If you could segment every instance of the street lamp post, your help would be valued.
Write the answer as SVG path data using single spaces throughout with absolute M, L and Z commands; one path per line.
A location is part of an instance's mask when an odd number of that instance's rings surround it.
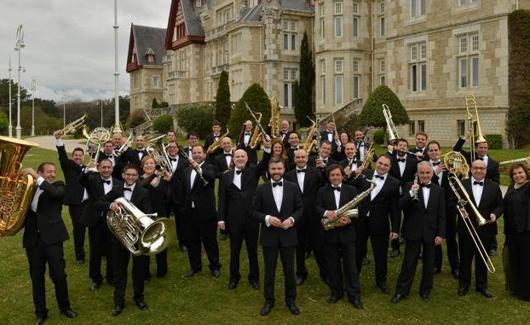
M 103 127 L 103 104 L 101 100 L 99 101 L 100 111 L 100 126 Z
M 114 32 L 115 54 L 115 70 L 114 74 L 115 78 L 115 121 L 114 132 L 122 132 L 120 125 L 119 106 L 119 83 L 118 60 L 118 28 L 119 28 L 118 24 L 117 15 L 118 7 L 117 0 L 114 0 Z
M 36 86 L 36 82 L 33 78 L 31 82 L 32 98 L 32 119 L 31 136 L 34 137 L 35 135 L 35 113 L 35 96 Z
M 9 85 L 9 120 L 8 133 L 9 137 L 12 137 L 12 86 L 12 78 L 11 74 L 12 70 L 11 59 L 11 55 L 9 55 L 9 67 L 8 71 L 9 75 L 9 81 L 8 79 Z
M 22 69 L 21 62 L 21 50 L 25 47 L 24 38 L 23 26 L 21 23 L 17 29 L 16 37 L 17 39 L 15 50 L 18 52 L 18 81 L 17 104 L 17 117 L 16 136 L 19 140 L 21 137 L 21 133 L 22 129 L 20 123 L 20 114 L 21 106 L 20 93 L 21 73 Z
M 62 94 L 63 100 L 63 129 L 65 128 L 66 124 L 66 98 L 65 91 L 63 88 L 63 96 Z

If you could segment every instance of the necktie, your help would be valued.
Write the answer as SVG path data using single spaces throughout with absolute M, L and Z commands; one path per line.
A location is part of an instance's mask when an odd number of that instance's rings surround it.
M 376 178 L 380 178 L 378 179 L 384 180 L 384 177 L 376 174 L 373 176 Z
M 439 162 L 433 162 L 432 164 L 433 166 L 437 166 L 441 164 L 441 161 L 437 161 Z
M 430 182 L 429 184 L 421 184 L 420 187 L 430 188 L 431 186 Z
M 306 171 L 306 169 L 297 169 L 297 173 L 302 173 Z
M 473 185 L 478 185 L 483 186 L 484 184 L 484 182 L 475 181 L 474 180 Z
M 123 187 L 125 188 L 122 190 L 127 191 L 132 191 L 132 189 L 127 187 Z
M 108 185 L 112 184 L 111 183 L 111 181 L 109 180 L 102 180 L 102 182 Z
M 237 170 L 235 171 L 237 175 L 240 175 L 242 172 L 242 170 Z
M 283 182 L 281 181 L 279 182 L 275 182 L 273 183 L 273 187 L 280 186 L 280 188 L 283 184 Z
M 333 188 L 333 190 L 340 192 L 341 191 L 341 187 L 339 186 L 335 187 L 331 187 Z

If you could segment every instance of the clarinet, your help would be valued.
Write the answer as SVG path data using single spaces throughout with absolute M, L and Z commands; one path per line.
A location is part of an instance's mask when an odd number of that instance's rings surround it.
M 181 150 L 179 145 L 177 144 L 178 149 L 179 147 L 179 152 L 189 163 L 190 161 L 190 167 L 193 168 L 193 169 L 201 179 L 203 181 L 204 185 L 208 184 L 208 181 L 203 177 L 202 172 L 199 168 L 194 167 L 191 163 L 192 161 L 188 154 L 184 151 L 186 150 Z

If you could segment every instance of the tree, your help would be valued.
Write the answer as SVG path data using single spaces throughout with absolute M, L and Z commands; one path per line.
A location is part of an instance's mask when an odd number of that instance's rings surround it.
M 270 101 L 264 89 L 258 84 L 254 83 L 246 90 L 242 97 L 238 102 L 230 117 L 228 125 L 232 138 L 238 135 L 243 123 L 247 120 L 252 120 L 254 125 L 255 124 L 246 108 L 245 104 L 246 102 L 255 113 L 262 113 L 261 124 L 265 127 L 267 126 L 270 119 Z
M 309 116 L 313 118 L 313 99 L 314 77 L 314 66 L 311 52 L 308 41 L 307 33 L 304 32 L 300 50 L 300 60 L 299 69 L 300 73 L 299 78 L 299 82 L 295 83 L 294 90 L 294 110 L 297 121 L 302 127 L 310 125 L 310 121 L 305 116 Z
M 178 108 L 176 115 L 179 126 L 187 132 L 197 132 L 202 139 L 211 131 L 211 123 L 213 122 L 214 110 L 213 106 L 209 105 L 193 104 L 189 104 Z
M 359 117 L 360 124 L 364 126 L 385 127 L 386 123 L 382 110 L 382 105 L 385 104 L 390 108 L 393 122 L 397 125 L 404 124 L 409 122 L 408 114 L 397 96 L 391 89 L 384 85 L 378 87 L 371 93 L 363 107 L 362 111 Z
M 0 132 L 3 133 L 8 129 L 8 125 L 9 123 L 8 118 L 6 114 L 2 112 L 0 112 Z
M 153 120 L 153 129 L 158 132 L 161 133 L 166 133 L 170 130 L 173 129 L 173 119 L 171 115 L 162 115 Z
M 152 108 L 158 108 L 160 107 L 158 103 L 156 98 L 153 98 L 152 103 Z
M 215 106 L 215 119 L 221 122 L 222 125 L 227 125 L 230 118 L 231 112 L 230 92 L 228 80 L 228 74 L 226 71 L 222 71 L 220 78 L 218 87 L 217 92 Z

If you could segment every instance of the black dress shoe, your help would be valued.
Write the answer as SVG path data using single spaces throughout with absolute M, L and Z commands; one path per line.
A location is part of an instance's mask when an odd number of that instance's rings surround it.
M 71 319 L 76 317 L 79 315 L 73 309 L 69 308 L 65 310 L 61 310 L 60 313 L 67 317 Z
M 398 250 L 392 250 L 391 254 L 390 252 L 390 257 L 393 258 L 399 257 L 400 255 L 400 251 Z
M 487 289 L 478 289 L 477 292 L 478 292 L 484 296 L 484 297 L 488 298 L 492 298 L 493 296 L 493 294 Z
M 47 318 L 47 316 L 39 316 L 36 320 L 35 325 L 40 325 L 44 323 Z
M 296 285 L 299 286 L 303 284 L 307 278 L 307 275 L 297 275 L 296 278 Z
M 124 308 L 124 304 L 116 304 L 112 310 L 112 316 L 117 316 L 121 314 Z
M 405 298 L 404 296 L 398 293 L 397 293 L 392 297 L 391 302 L 395 304 L 398 303 Z
M 214 269 L 213 271 L 212 269 L 211 275 L 212 273 L 212 277 L 217 278 L 219 278 L 221 274 L 219 269 Z
M 143 310 L 144 310 L 148 309 L 148 305 L 142 300 L 137 300 L 139 301 L 135 301 L 135 303 L 138 308 L 138 309 Z
M 260 312 L 261 317 L 262 316 L 265 316 L 269 314 L 274 306 L 274 304 L 270 302 L 265 302 L 265 303 Z
M 387 287 L 386 283 L 382 282 L 380 283 L 378 283 L 377 286 L 384 294 L 389 294 L 390 292 L 389 288 Z
M 356 297 L 348 297 L 348 301 L 357 309 L 364 309 L 363 305 L 359 296 L 354 296 Z
M 188 278 L 192 277 L 201 271 L 197 270 L 190 269 L 184 276 Z
M 101 287 L 101 282 L 93 281 L 92 282 L 90 286 L 90 290 L 94 291 L 95 290 L 99 289 L 100 285 Z
M 424 293 L 420 293 L 420 296 L 422 300 L 427 301 L 430 299 L 430 293 L 428 292 L 422 292 Z
M 458 291 L 458 295 L 460 296 L 464 296 L 468 293 L 469 289 L 470 288 L 464 287 L 459 287 Z
M 460 270 L 456 269 L 452 271 L 452 276 L 456 279 L 460 278 L 459 277 L 459 271 Z
M 231 291 L 232 290 L 236 288 L 238 283 L 234 281 L 230 281 L 228 287 Z
M 335 295 L 331 295 L 327 301 L 328 303 L 333 304 L 337 303 L 342 297 Z
M 253 289 L 258 290 L 259 288 L 260 287 L 258 282 L 256 281 L 252 281 L 251 280 L 250 285 Z
M 292 304 L 288 304 L 287 306 L 291 314 L 295 315 L 299 315 L 300 313 L 300 311 L 298 307 L 297 307 L 295 303 L 290 303 Z

